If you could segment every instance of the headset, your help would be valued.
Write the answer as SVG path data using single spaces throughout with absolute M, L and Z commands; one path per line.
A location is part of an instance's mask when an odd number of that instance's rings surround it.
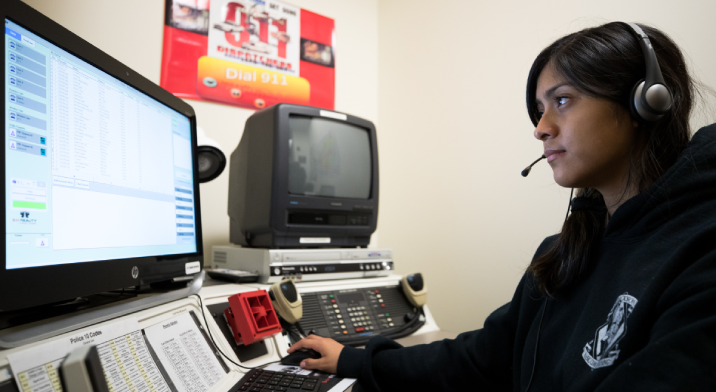
M 653 48 L 649 38 L 637 24 L 625 22 L 617 22 L 627 26 L 629 31 L 635 36 L 641 48 L 645 59 L 646 71 L 645 78 L 638 81 L 633 88 L 629 98 L 631 115 L 637 120 L 648 122 L 654 122 L 659 120 L 672 109 L 673 99 L 671 92 L 666 85 Z M 545 297 L 545 302 L 541 309 L 541 315 L 539 321 L 531 374 L 525 392 L 529 391 L 534 377 L 537 361 L 537 351 L 541 327 L 549 300 Z M 546 157 L 542 155 L 520 173 L 523 177 L 527 177 L 533 166 Z M 569 213 L 572 203 L 573 188 L 570 194 L 570 200 L 565 221 Z

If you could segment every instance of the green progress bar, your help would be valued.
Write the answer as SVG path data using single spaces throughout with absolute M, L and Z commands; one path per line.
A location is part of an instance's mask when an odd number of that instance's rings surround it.
M 46 203 L 35 202 L 19 201 L 13 201 L 13 207 L 18 208 L 24 208 L 41 209 L 45 210 L 46 208 Z

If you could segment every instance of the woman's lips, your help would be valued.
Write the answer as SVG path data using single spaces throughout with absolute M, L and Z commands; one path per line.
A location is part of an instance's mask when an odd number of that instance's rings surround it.
M 545 155 L 549 163 L 565 154 L 565 150 L 545 150 L 544 156 Z

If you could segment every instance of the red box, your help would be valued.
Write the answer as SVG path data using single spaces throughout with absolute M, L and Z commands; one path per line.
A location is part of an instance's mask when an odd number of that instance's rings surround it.
M 224 310 L 224 313 L 234 336 L 235 342 L 247 345 L 274 334 L 283 331 L 268 294 L 265 290 L 251 291 L 253 292 L 240 293 L 230 296 L 228 299 L 230 307 Z

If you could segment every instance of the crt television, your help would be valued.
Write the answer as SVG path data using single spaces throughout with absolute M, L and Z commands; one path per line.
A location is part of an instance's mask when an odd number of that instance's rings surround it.
M 4 136 L 0 141 L 4 172 L 4 208 L 0 209 L 5 229 L 0 268 L 0 312 L 62 301 L 109 290 L 145 285 L 200 271 L 203 259 L 196 160 L 196 118 L 190 106 L 27 5 L 15 0 L 3 0 L 0 4 L 0 15 L 5 25 L 2 47 L 2 95 Z
M 240 143 L 231 156 L 228 211 L 230 218 L 230 239 L 232 243 L 251 247 L 276 248 L 366 247 L 377 225 L 379 188 L 377 143 L 375 127 L 371 122 L 354 116 L 313 107 L 285 104 L 279 104 L 257 112 L 247 119 Z

